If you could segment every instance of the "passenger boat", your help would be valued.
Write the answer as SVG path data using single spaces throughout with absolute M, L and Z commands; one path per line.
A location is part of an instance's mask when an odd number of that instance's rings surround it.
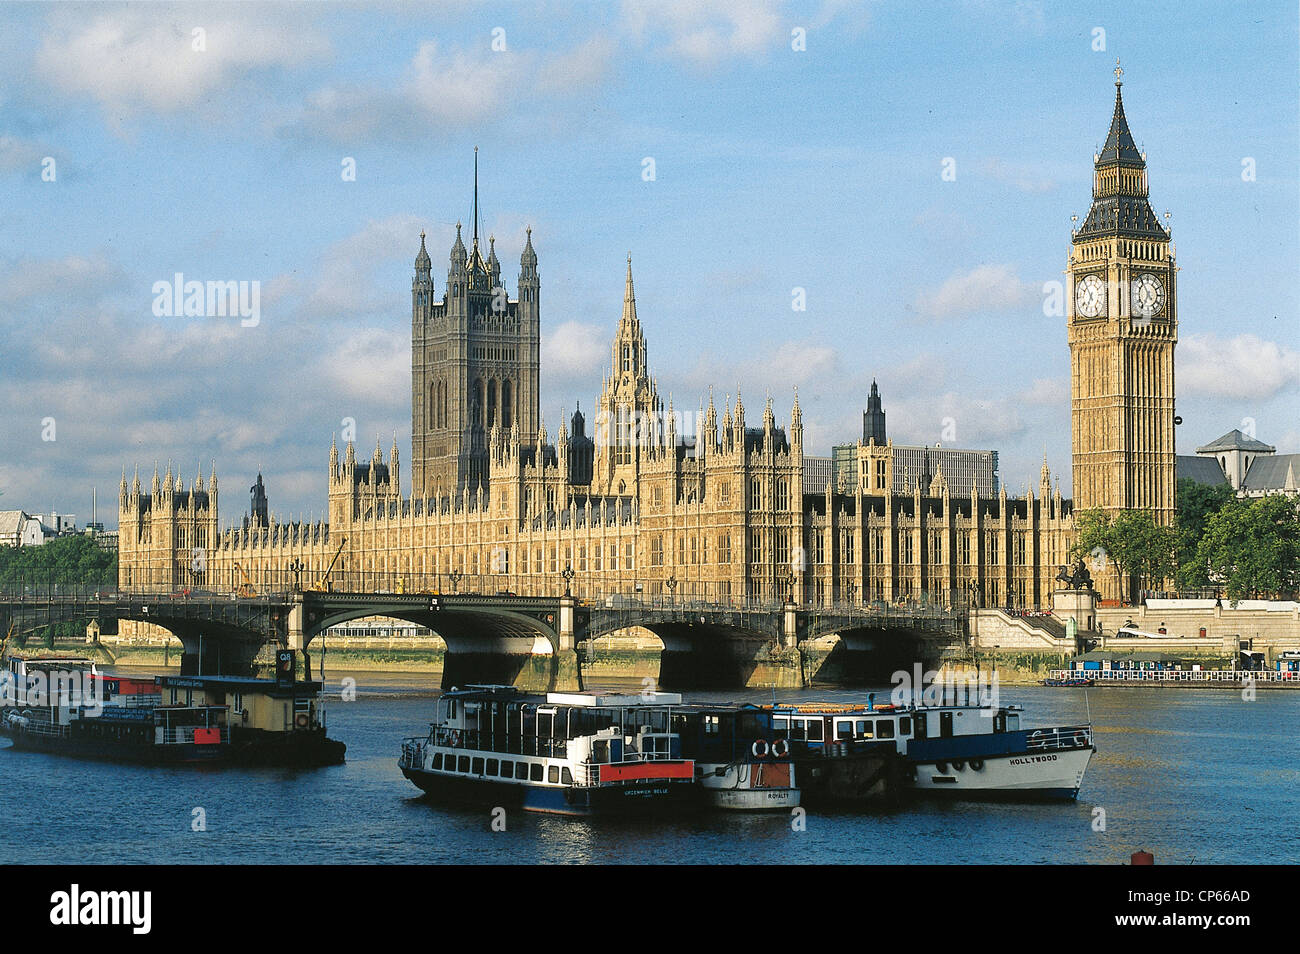
M 1047 687 L 1090 687 L 1095 684 L 1093 679 L 1085 678 L 1047 678 L 1040 681 L 1040 685 Z
M 69 657 L 13 658 L 3 672 L 0 733 L 9 737 L 15 748 L 70 756 L 146 764 L 215 763 L 312 767 L 343 762 L 346 746 L 326 736 L 319 682 L 297 681 L 291 658 L 281 658 L 275 680 L 214 676 L 155 676 L 146 679 L 104 675 L 91 660 Z
M 800 805 L 800 791 L 796 784 L 795 767 L 788 742 L 775 737 L 771 711 L 751 705 L 690 705 L 673 708 L 673 728 L 681 736 L 683 754 L 694 760 L 697 778 L 706 806 L 739 811 L 789 810 Z
M 912 732 L 906 743 L 906 756 L 915 769 L 915 784 L 918 791 L 960 796 L 1012 799 L 1075 800 L 1095 748 L 1091 724 L 1030 728 L 1021 727 L 1022 706 L 952 705 L 912 709 Z
M 403 739 L 398 765 L 406 778 L 430 795 L 471 803 L 573 815 L 684 810 L 698 803 L 694 762 L 682 756 L 680 736 L 671 730 L 673 712 L 682 697 L 670 693 L 610 694 L 598 692 L 555 692 L 531 697 L 510 686 L 474 685 L 442 694 L 428 736 Z
M 787 731 L 796 752 L 796 768 L 805 796 L 822 792 L 835 802 L 861 801 L 874 792 L 884 797 L 889 779 L 878 775 L 892 766 L 863 764 L 869 757 L 892 751 L 905 768 L 899 776 L 912 790 L 974 798 L 1076 799 L 1095 746 L 1090 724 L 1030 729 L 1021 727 L 1022 708 L 969 705 L 908 706 L 876 705 L 871 695 L 866 704 L 811 704 L 773 707 L 778 731 Z

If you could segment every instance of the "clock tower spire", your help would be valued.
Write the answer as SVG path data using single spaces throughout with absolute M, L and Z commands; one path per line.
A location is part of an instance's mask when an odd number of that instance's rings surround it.
M 1177 339 L 1176 268 L 1171 234 L 1159 221 L 1149 205 L 1146 155 L 1137 148 L 1129 127 L 1122 98 L 1122 71 L 1117 60 L 1114 111 L 1104 146 L 1095 157 L 1092 204 L 1082 225 L 1073 232 L 1067 272 L 1069 280 L 1068 333 L 1072 374 L 1071 413 L 1075 510 L 1147 510 L 1162 524 L 1171 524 L 1174 513 L 1174 348 Z

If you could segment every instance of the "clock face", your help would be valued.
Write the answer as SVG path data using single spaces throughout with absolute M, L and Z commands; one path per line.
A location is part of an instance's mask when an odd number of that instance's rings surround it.
M 1143 273 L 1131 283 L 1131 305 L 1134 316 L 1149 318 L 1162 313 L 1165 302 L 1165 293 L 1163 285 L 1158 276 L 1152 273 Z
M 1079 282 L 1076 288 L 1076 311 L 1084 317 L 1094 318 L 1101 314 L 1105 306 L 1106 289 L 1105 282 L 1096 275 L 1088 275 Z

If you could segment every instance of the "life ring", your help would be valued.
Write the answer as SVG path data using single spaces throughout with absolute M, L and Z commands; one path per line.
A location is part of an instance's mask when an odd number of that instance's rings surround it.
M 771 753 L 774 758 L 784 758 L 789 752 L 789 743 L 784 739 L 778 739 L 771 745 Z
M 974 771 L 982 771 L 984 768 L 984 761 L 981 759 L 972 759 L 969 763 L 970 768 Z
M 769 752 L 769 748 L 768 744 L 765 740 L 759 739 L 754 742 L 751 747 L 751 752 L 755 758 L 765 758 Z
M 1088 745 L 1087 736 L 1084 731 L 1078 731 L 1075 736 L 1075 743 L 1076 747 L 1085 747 Z
M 305 713 L 300 713 L 295 718 L 295 725 L 299 728 L 307 728 L 309 724 L 309 716 Z

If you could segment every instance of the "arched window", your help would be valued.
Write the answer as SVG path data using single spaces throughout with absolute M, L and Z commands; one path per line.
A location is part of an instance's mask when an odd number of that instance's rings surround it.
M 496 423 L 497 417 L 497 396 L 498 392 L 496 380 L 488 382 L 487 392 L 486 415 L 486 426 L 490 428 Z
M 511 381 L 507 379 L 501 383 L 501 424 L 503 428 L 508 430 L 513 427 L 514 418 L 513 407 L 513 390 Z

